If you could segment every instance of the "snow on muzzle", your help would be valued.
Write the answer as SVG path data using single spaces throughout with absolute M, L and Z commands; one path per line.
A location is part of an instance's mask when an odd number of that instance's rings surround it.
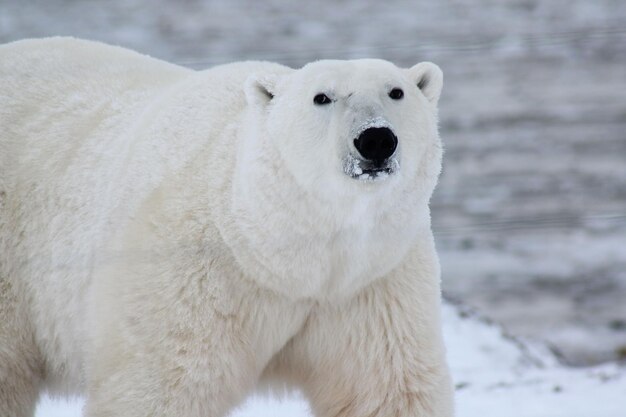
M 398 167 L 398 162 L 394 155 L 398 145 L 398 139 L 393 130 L 389 122 L 383 118 L 375 118 L 367 121 L 352 132 L 353 142 L 355 152 L 349 153 L 343 161 L 344 172 L 353 178 L 363 180 L 383 179 L 396 171 Z

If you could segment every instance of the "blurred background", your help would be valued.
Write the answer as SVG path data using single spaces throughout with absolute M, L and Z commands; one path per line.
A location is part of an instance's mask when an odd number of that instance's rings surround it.
M 68 35 L 116 44 L 196 69 L 238 60 L 263 59 L 298 67 L 310 61 L 326 58 L 383 58 L 405 67 L 427 59 L 440 65 L 446 74 L 440 112 L 441 132 L 446 149 L 443 175 L 432 202 L 433 225 L 442 263 L 444 293 L 449 300 L 470 306 L 516 335 L 548 343 L 564 364 L 579 366 L 626 359 L 626 3 L 622 0 L 556 0 L 320 1 L 302 2 L 243 0 L 230 1 L 94 0 L 0 0 L 0 42 L 55 35 Z

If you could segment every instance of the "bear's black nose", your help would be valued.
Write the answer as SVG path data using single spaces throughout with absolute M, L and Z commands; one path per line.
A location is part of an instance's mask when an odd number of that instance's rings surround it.
M 386 127 L 377 127 L 375 128 L 368 128 L 361 133 L 358 138 L 354 140 L 354 144 L 359 153 L 366 159 L 374 162 L 378 164 L 382 163 L 385 159 L 389 158 L 395 152 L 398 141 L 392 130 Z

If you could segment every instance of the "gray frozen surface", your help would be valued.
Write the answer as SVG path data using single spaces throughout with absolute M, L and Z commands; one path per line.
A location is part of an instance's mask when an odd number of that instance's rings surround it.
M 321 58 L 380 57 L 406 67 L 426 59 L 440 64 L 446 77 L 441 106 L 441 130 L 447 150 L 443 175 L 432 204 L 434 226 L 442 259 L 445 292 L 502 323 L 513 333 L 549 342 L 563 355 L 564 362 L 580 365 L 626 357 L 626 3 L 622 0 L 558 0 L 354 1 L 287 2 L 283 1 L 227 1 L 219 2 L 147 0 L 72 1 L 68 0 L 25 1 L 0 0 L 0 42 L 52 35 L 70 35 L 114 43 L 195 68 L 244 59 L 265 59 L 296 66 Z

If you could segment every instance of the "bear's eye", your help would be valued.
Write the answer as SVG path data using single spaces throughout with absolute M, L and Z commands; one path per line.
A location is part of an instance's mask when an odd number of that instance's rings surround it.
M 389 93 L 389 97 L 395 100 L 398 100 L 402 98 L 404 94 L 402 89 L 398 88 L 393 88 Z
M 329 97 L 324 94 L 317 94 L 314 98 L 314 103 L 318 105 L 325 105 L 331 103 L 331 99 Z

